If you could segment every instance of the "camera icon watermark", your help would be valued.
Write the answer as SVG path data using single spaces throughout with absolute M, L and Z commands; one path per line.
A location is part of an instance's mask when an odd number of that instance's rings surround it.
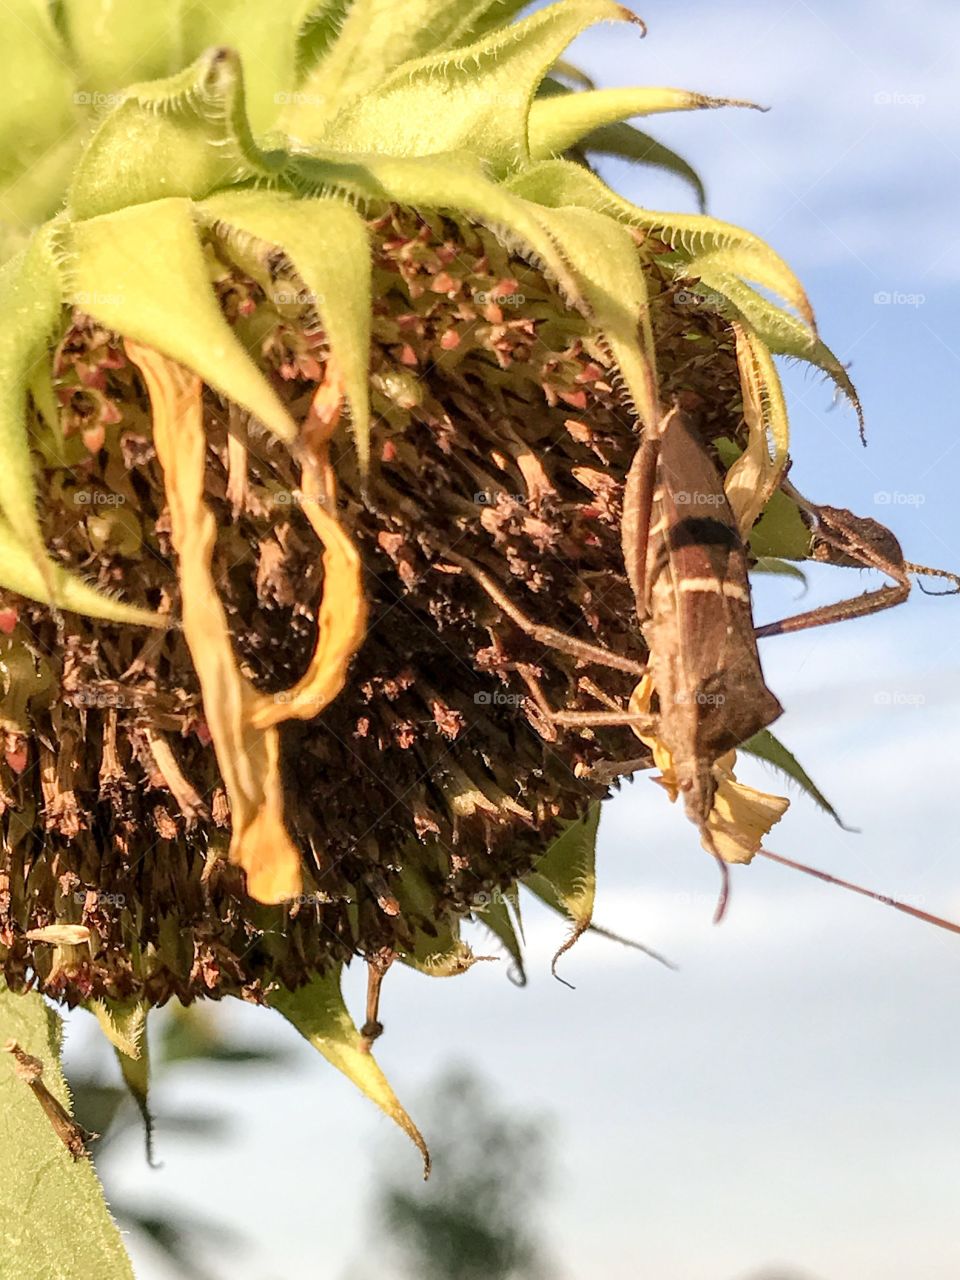
M 121 93 L 112 93 L 85 91 L 77 91 L 72 96 L 73 103 L 78 106 L 91 106 L 97 108 L 104 108 L 113 107 L 124 100 L 125 95 Z
M 126 295 L 119 293 L 92 291 L 79 291 L 72 296 L 72 300 L 75 306 L 82 308 L 91 306 L 104 307 L 123 306 L 126 302 Z
M 76 890 L 73 894 L 74 903 L 89 910 L 102 905 L 110 906 L 123 909 L 126 903 L 126 896 L 121 893 L 112 893 L 92 889 L 88 890 Z
M 508 693 L 501 689 L 481 691 L 474 694 L 473 701 L 477 706 L 516 707 L 521 706 L 524 701 L 523 695 Z
M 298 90 L 277 91 L 273 98 L 274 104 L 278 106 L 306 106 L 322 108 L 327 104 L 327 96 L 323 94 Z
M 874 105 L 882 106 L 909 107 L 915 109 L 920 107 L 926 103 L 927 99 L 926 95 L 921 93 L 910 93 L 892 90 L 880 90 L 873 95 Z
M 723 706 L 726 701 L 725 695 L 719 692 L 715 693 L 699 690 L 687 692 L 681 690 L 676 693 L 674 701 L 678 704 L 695 704 L 699 706 Z
M 481 291 L 474 292 L 473 297 L 474 302 L 481 306 L 485 306 L 491 304 L 509 308 L 515 308 L 524 305 L 527 300 L 525 295 L 517 290 L 504 292 L 498 290 L 486 291 Z
M 522 505 L 527 501 L 525 495 L 492 490 L 484 490 L 474 493 L 473 500 L 476 505 L 485 506 L 494 506 L 499 501 L 504 499 L 515 504 Z
M 881 290 L 874 293 L 873 298 L 874 305 L 887 306 L 902 306 L 918 308 L 924 305 L 926 301 L 926 294 L 901 291 Z
M 926 697 L 922 693 L 898 690 L 880 690 L 875 693 L 873 699 L 874 704 L 880 706 L 903 706 L 917 707 L 925 705 Z
M 918 492 L 904 492 L 896 491 L 878 491 L 874 493 L 873 500 L 876 505 L 911 506 L 919 507 L 924 505 L 926 501 L 926 495 Z
M 74 505 L 83 506 L 114 508 L 122 506 L 127 502 L 124 495 L 96 490 L 81 489 L 74 492 L 72 498 Z
M 687 505 L 701 507 L 721 507 L 727 503 L 726 495 L 721 492 L 714 493 L 699 491 L 687 491 L 681 490 L 676 492 L 675 499 L 677 505 L 685 506 Z
M 297 290 L 285 288 L 273 290 L 271 297 L 274 304 L 281 306 L 309 307 L 315 309 L 325 304 L 326 300 L 325 295 L 306 290 Z

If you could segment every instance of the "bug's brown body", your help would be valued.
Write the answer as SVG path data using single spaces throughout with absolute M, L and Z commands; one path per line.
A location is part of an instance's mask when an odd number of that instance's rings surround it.
M 649 668 L 659 705 L 659 737 L 670 750 L 688 815 L 703 831 L 713 803 L 716 786 L 712 767 L 718 758 L 773 722 L 783 710 L 764 682 L 754 631 L 746 554 L 717 469 L 683 412 L 673 409 L 643 445 L 628 478 L 623 527 L 626 565 L 634 586 L 641 625 L 650 651 Z

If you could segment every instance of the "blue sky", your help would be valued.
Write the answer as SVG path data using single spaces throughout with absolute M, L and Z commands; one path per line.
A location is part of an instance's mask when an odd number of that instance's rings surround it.
M 728 921 L 711 927 L 716 871 L 677 811 L 642 777 L 607 808 L 600 835 L 598 919 L 666 951 L 682 968 L 674 974 L 600 940 L 586 939 L 565 959 L 574 992 L 550 980 L 548 960 L 563 931 L 559 921 L 529 908 L 530 985 L 519 992 L 493 964 L 444 982 L 391 973 L 381 1060 L 402 1095 L 415 1096 L 437 1070 L 455 1060 L 473 1062 L 510 1104 L 554 1117 L 559 1176 L 545 1225 L 562 1280 L 749 1280 L 765 1266 L 789 1264 L 815 1280 L 954 1280 L 960 1271 L 955 1215 L 960 1139 L 956 1092 L 960 1039 L 955 1012 L 960 939 L 759 861 L 737 873 Z M 648 39 L 608 26 L 580 40 L 575 57 L 604 84 L 663 83 L 757 100 L 771 113 L 723 111 L 655 120 L 649 130 L 696 164 L 707 182 L 711 211 L 769 238 L 805 280 L 826 339 L 851 367 L 867 412 L 870 449 L 859 446 L 855 421 L 817 378 L 789 372 L 796 484 L 811 497 L 890 522 L 911 560 L 960 569 L 957 286 L 960 279 L 960 119 L 956 110 L 960 9 L 946 0 L 803 0 L 774 4 L 647 2 Z M 779 730 L 860 835 L 846 834 L 798 797 L 770 846 L 960 919 L 960 845 L 955 814 L 960 747 L 960 602 L 916 595 L 902 610 L 842 627 L 764 642 L 765 669 L 787 710 Z M 237 1117 L 247 1136 L 222 1150 L 169 1144 L 161 1173 L 147 1172 L 131 1145 L 124 1185 L 147 1200 L 203 1201 L 253 1234 L 248 1248 L 220 1265 L 235 1280 L 301 1276 L 357 1280 L 369 1185 L 385 1149 L 404 1141 L 306 1048 L 295 1072 L 238 1077 L 229 1096 L 202 1071 L 169 1078 L 166 1100 L 207 1101 Z M 650 207 L 690 207 L 681 186 L 612 164 L 607 174 L 630 198 Z M 803 605 L 866 589 L 854 572 L 818 574 Z M 760 593 L 756 612 L 766 619 L 797 608 L 796 587 L 782 583 Z M 293 1040 L 279 1020 L 237 1007 L 230 1016 L 252 1035 Z M 138 1276 L 166 1280 L 160 1264 L 138 1249 Z

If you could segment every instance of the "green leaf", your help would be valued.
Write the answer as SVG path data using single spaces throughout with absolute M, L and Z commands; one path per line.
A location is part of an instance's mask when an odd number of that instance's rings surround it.
M 327 7 L 316 0 L 287 0 L 280 10 L 260 0 L 182 0 L 184 40 L 188 56 L 196 56 L 212 46 L 227 46 L 238 53 L 245 75 L 247 109 L 254 133 L 260 135 L 272 128 L 288 103 L 295 99 L 300 38 L 309 19 Z
M 526 978 L 522 946 L 512 919 L 505 894 L 495 894 L 488 903 L 474 905 L 473 916 L 496 937 L 504 947 L 513 962 L 511 976 L 518 986 L 526 985 Z
M 419 930 L 416 935 L 414 949 L 399 952 L 399 957 L 402 963 L 428 977 L 445 978 L 459 976 L 468 971 L 479 960 L 487 960 L 491 957 L 478 957 L 467 943 L 460 939 L 458 930 L 448 924 L 441 924 L 436 937 Z
M 811 534 L 796 504 L 781 491 L 777 491 L 770 499 L 762 516 L 753 529 L 748 540 L 751 552 L 755 557 L 802 561 L 808 559 L 811 545 Z
M 739 750 L 746 752 L 767 763 L 793 781 L 843 828 L 847 830 L 837 812 L 790 751 L 768 730 L 762 730 L 740 746 Z
M 399 949 L 399 957 L 403 963 L 428 976 L 437 977 L 457 976 L 467 971 L 478 959 L 460 935 L 460 917 L 448 912 L 438 919 L 435 907 L 435 896 L 416 862 L 412 860 L 405 865 L 395 887 L 398 904 L 411 939 L 410 947 Z M 448 867 L 437 863 L 437 875 L 447 875 Z M 446 864 L 445 854 L 440 853 L 439 860 Z
M 634 16 L 612 0 L 562 0 L 519 23 L 451 53 L 446 51 L 402 65 L 382 82 L 342 109 L 321 131 L 321 146 L 341 152 L 420 156 L 467 148 L 483 158 L 502 174 L 528 161 L 527 127 L 530 105 L 544 76 L 564 48 L 587 27 L 604 20 L 627 20 Z M 289 122 L 291 133 L 298 133 L 296 120 Z
M 430 1156 L 421 1134 L 398 1101 L 386 1078 L 370 1053 L 364 1051 L 362 1039 L 344 1003 L 340 988 L 340 971 L 336 970 L 315 978 L 307 985 L 295 991 L 277 990 L 269 996 L 268 1003 L 275 1008 L 334 1066 L 344 1074 L 369 1098 L 403 1129 L 419 1149 L 423 1158 L 425 1179 L 430 1173 Z
M 3 460 L 0 479 L 0 583 L 8 589 L 49 605 L 115 621 L 154 626 L 163 625 L 155 615 L 114 601 L 76 579 L 51 559 L 45 547 L 37 511 L 37 496 L 27 417 L 28 390 L 33 387 L 42 400 L 49 377 L 49 346 L 61 319 L 62 285 L 53 250 L 53 233 L 48 231 L 36 236 L 25 251 L 0 268 L 0 455 Z
M 319 315 L 335 361 L 344 381 L 361 468 L 366 471 L 369 459 L 369 384 L 372 296 L 370 243 L 365 223 L 355 211 L 340 200 L 299 200 L 285 195 L 254 192 L 236 192 L 214 197 L 199 208 L 200 215 L 246 237 L 255 237 L 261 244 L 264 257 L 268 246 L 278 246 L 285 252 L 305 287 L 311 304 Z
M 479 36 L 492 10 L 503 23 L 525 4 L 502 0 L 404 0 L 402 6 L 394 0 L 356 0 L 340 7 L 346 10 L 334 40 L 326 29 L 321 29 L 322 51 L 308 56 L 309 74 L 305 77 L 283 118 L 285 130 L 303 140 L 318 139 L 326 122 L 348 103 L 377 88 L 397 67 Z M 308 46 L 317 41 L 317 32 L 307 36 Z
M 164 4 L 144 5 L 141 0 L 61 0 L 58 6 L 58 20 L 77 64 L 81 104 L 96 110 L 108 104 L 103 96 L 137 82 L 168 76 L 182 65 L 182 32 L 179 11 L 182 7 L 180 0 L 165 0 Z
M 805 321 L 776 306 L 738 278 L 737 273 L 750 277 L 754 256 L 734 253 L 716 253 L 696 258 L 682 267 L 683 276 L 697 278 L 718 296 L 720 310 L 731 318 L 743 320 L 770 352 L 802 360 L 823 371 L 855 410 L 862 434 L 864 429 L 863 410 L 856 390 L 844 366 Z
M 298 430 L 277 396 L 222 315 L 208 276 L 207 265 L 189 200 L 169 199 L 127 209 L 68 226 L 70 301 L 110 329 L 148 345 L 196 372 L 206 383 L 253 414 L 281 439 L 291 443 Z
M 102 1280 L 133 1280 L 133 1271 L 108 1210 L 91 1161 L 73 1159 L 29 1088 L 14 1072 L 12 1055 L 0 1052 L 0 1216 L 3 1256 L 20 1276 L 44 1280 L 90 1276 Z M 0 1046 L 13 1038 L 24 1051 L 43 1062 L 42 1080 L 52 1095 L 69 1111 L 70 1099 L 60 1066 L 61 1022 L 38 994 L 14 995 L 0 982 Z
M 615 193 L 594 175 L 572 161 L 557 159 L 535 164 L 525 175 L 531 197 L 551 206 L 574 205 L 603 212 L 628 224 L 654 232 L 677 252 L 678 274 L 684 263 L 714 251 L 735 251 L 749 262 L 751 278 L 778 295 L 813 325 L 813 312 L 804 290 L 796 276 L 774 250 L 757 237 L 735 226 L 704 215 L 667 213 L 651 211 L 632 204 Z
M 751 573 L 759 573 L 777 576 L 783 576 L 798 580 L 806 587 L 807 581 L 806 574 L 794 564 L 779 558 L 767 556 L 760 556 L 750 567 Z
M 147 1034 L 147 1019 L 150 1006 L 144 1001 L 123 1002 L 96 1000 L 86 1005 L 96 1017 L 101 1028 L 113 1046 L 125 1085 L 140 1113 L 143 1123 L 148 1164 L 153 1164 L 153 1122 L 148 1103 L 149 1081 L 149 1048 Z
M 549 906 L 570 919 L 573 927 L 570 935 L 554 956 L 552 967 L 555 977 L 557 961 L 590 926 L 595 901 L 596 883 L 595 863 L 596 843 L 601 804 L 594 802 L 583 818 L 571 822 L 538 861 L 534 870 L 523 878 L 522 883 Z
M 577 272 L 579 286 L 625 382 L 634 411 L 641 424 L 651 427 L 660 419 L 654 339 L 650 326 L 647 292 L 636 242 L 627 228 L 598 212 L 577 208 L 549 209 L 531 203 L 532 210 Z M 514 193 L 526 193 L 522 175 L 509 184 Z
M 63 291 L 49 232 L 35 236 L 27 249 L 0 269 L 0 457 L 4 458 L 0 474 L 0 510 L 21 543 L 29 549 L 38 565 L 46 565 L 47 558 L 37 512 L 37 496 L 27 424 L 27 391 L 41 365 L 50 361 L 49 344 L 60 322 Z
M 729 467 L 723 484 L 742 536 L 746 539 L 772 496 L 777 491 L 788 460 L 789 422 L 784 394 L 777 369 L 770 353 L 748 326 L 735 323 L 736 352 L 742 392 L 744 417 L 748 432 L 747 445 L 740 457 Z
M 320 0 L 303 28 L 298 46 L 297 81 L 298 91 L 303 89 L 305 80 L 317 64 L 328 55 L 344 28 L 352 0 Z
M 582 152 L 621 158 L 672 174 L 688 184 L 694 191 L 700 211 L 706 206 L 706 192 L 699 174 L 687 161 L 649 135 L 628 124 L 620 123 L 601 127 L 586 135 L 579 144 Z
M 28 390 L 36 407 L 43 425 L 49 433 L 51 439 L 58 448 L 62 447 L 63 437 L 59 406 L 54 386 L 52 360 L 42 359 L 33 364 L 28 380 Z
M 255 1065 L 278 1069 L 288 1065 L 292 1056 L 287 1049 L 272 1045 L 254 1045 L 230 1039 L 224 1032 L 219 1011 L 211 1002 L 198 1001 L 188 1006 L 171 1003 L 168 1015 L 161 1024 L 159 1040 L 154 1042 L 152 1057 L 164 1068 L 179 1062 L 195 1062 L 199 1061 L 235 1065 Z
M 634 117 L 672 112 L 736 106 L 758 109 L 755 104 L 741 100 L 717 98 L 679 89 L 643 87 L 639 88 L 617 88 L 561 93 L 537 100 L 531 105 L 529 121 L 530 159 L 537 161 L 562 153 L 578 145 L 595 130 Z
M 354 199 L 449 211 L 472 216 L 495 232 L 511 248 L 533 253 L 541 269 L 556 282 L 569 303 L 586 308 L 577 274 L 571 271 L 565 256 L 539 220 L 535 209 L 504 186 L 493 182 L 485 175 L 481 161 L 468 153 L 452 153 L 448 155 L 411 159 L 364 157 L 352 163 L 301 158 L 298 166 L 300 175 L 314 189 L 338 189 Z
M 16 593 L 58 609 L 122 624 L 160 628 L 169 627 L 169 620 L 149 611 L 130 606 L 101 593 L 48 559 L 42 567 L 32 553 L 14 534 L 4 520 L 0 517 L 0 585 Z
M 201 198 L 221 187 L 252 179 L 266 181 L 275 176 L 279 161 L 260 152 L 252 137 L 245 113 L 242 67 L 236 54 L 229 49 L 213 48 L 176 76 L 128 87 L 94 132 L 78 165 L 68 196 L 68 209 L 75 220 L 91 218 L 136 205 L 178 196 Z
M 540 87 L 539 96 L 546 97 L 555 94 L 567 92 L 572 89 L 592 91 L 597 87 L 595 81 L 578 66 L 565 59 L 558 59 L 553 65 L 550 75 L 543 80 Z
M 24 171 L 5 176 L 0 173 L 0 263 L 6 261 L 25 246 L 34 227 L 51 218 L 62 208 L 64 191 L 68 186 L 82 150 L 82 134 L 75 130 L 62 137 L 40 156 Z
M 525 8 L 530 4 L 530 0 L 480 0 L 480 2 L 471 4 L 472 18 L 469 33 L 470 39 L 476 39 L 490 32 L 506 26 Z
M 73 97 L 76 86 L 69 58 L 51 18 L 46 0 L 4 0 L 3 11 L 4 38 L 0 43 L 0 80 L 4 87 L 0 99 L 0 178 L 5 184 L 26 173 L 49 151 L 77 131 L 79 116 Z M 5 206 L 0 212 L 5 219 L 10 216 Z
M 811 545 L 811 533 L 795 502 L 779 489 L 768 499 L 764 512 L 751 531 L 747 540 L 752 554 L 759 559 L 779 559 L 801 561 L 808 559 Z M 720 458 L 726 468 L 731 468 L 743 454 L 738 444 L 726 438 L 720 438 L 714 442 Z

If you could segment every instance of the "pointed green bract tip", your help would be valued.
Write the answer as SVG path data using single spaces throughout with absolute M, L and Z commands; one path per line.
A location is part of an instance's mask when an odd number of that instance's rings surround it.
M 345 1005 L 340 988 L 340 971 L 333 971 L 317 977 L 309 984 L 295 991 L 276 990 L 268 997 L 268 1003 L 292 1023 L 298 1032 L 406 1132 L 422 1154 L 425 1179 L 429 1176 L 431 1165 L 429 1152 L 421 1134 L 399 1102 L 383 1073 L 370 1053 L 365 1050 L 359 1033 Z

